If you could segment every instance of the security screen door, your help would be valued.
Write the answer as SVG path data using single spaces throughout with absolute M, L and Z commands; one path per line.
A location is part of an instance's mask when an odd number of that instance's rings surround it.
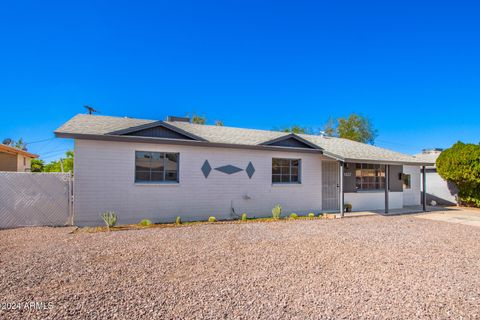
M 338 162 L 334 161 L 323 161 L 322 164 L 322 211 L 339 211 L 339 166 Z

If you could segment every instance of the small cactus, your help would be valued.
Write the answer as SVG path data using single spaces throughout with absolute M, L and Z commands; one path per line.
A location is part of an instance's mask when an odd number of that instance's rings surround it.
M 243 221 L 247 221 L 247 213 L 243 213 L 241 217 L 242 222 Z
M 140 221 L 139 224 L 139 225 L 144 226 L 148 226 L 152 225 L 152 222 L 151 221 L 147 219 L 144 219 Z
M 309 218 L 314 218 L 315 216 L 316 215 L 312 212 L 311 211 L 308 215 Z
M 282 211 L 282 207 L 279 205 L 281 204 L 277 204 L 272 210 L 272 215 L 273 219 L 279 219 L 281 215 Z
M 290 216 L 291 219 L 297 219 L 298 217 L 299 216 L 295 213 L 291 213 Z
M 178 225 L 182 224 L 181 217 L 179 216 L 177 216 L 175 222 L 176 225 Z
M 208 222 L 216 222 L 217 221 L 215 217 L 214 216 L 210 216 L 208 219 Z
M 102 213 L 102 215 L 101 216 L 107 226 L 108 230 L 110 230 L 110 228 L 115 226 L 117 222 L 117 216 L 114 211 L 109 211 Z

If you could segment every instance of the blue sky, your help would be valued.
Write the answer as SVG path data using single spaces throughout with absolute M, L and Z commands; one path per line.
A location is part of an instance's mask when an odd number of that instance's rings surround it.
M 92 105 L 106 115 L 161 119 L 168 115 L 203 114 L 212 122 L 220 118 L 226 125 L 266 129 L 297 124 L 319 129 L 330 117 L 346 116 L 352 111 L 370 117 L 378 131 L 377 145 L 408 153 L 418 153 L 422 148 L 447 147 L 456 141 L 480 143 L 480 6 L 477 2 L 405 1 L 116 1 L 16 1 L 0 3 L 0 100 L 1 116 L 0 137 L 23 138 L 28 142 L 51 140 L 29 144 L 29 151 L 40 153 L 46 160 L 56 159 L 72 146 L 72 141 L 53 138 L 53 130 L 76 114 L 84 112 L 83 105 Z

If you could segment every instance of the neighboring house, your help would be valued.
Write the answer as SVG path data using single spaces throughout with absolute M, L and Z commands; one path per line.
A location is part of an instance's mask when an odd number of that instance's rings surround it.
M 414 156 L 421 161 L 430 162 L 435 164 L 431 166 L 427 166 L 426 170 L 427 188 L 426 187 L 427 203 L 432 205 L 432 201 L 439 205 L 457 205 L 457 198 L 458 190 L 456 186 L 451 182 L 444 180 L 437 172 L 435 163 L 438 157 L 444 149 L 437 148 L 433 149 L 425 149 L 419 154 Z
M 31 159 L 38 158 L 38 155 L 30 153 L 26 151 L 17 148 L 2 144 L 0 144 L 0 171 L 28 172 L 30 171 L 31 165 Z
M 270 216 L 273 205 L 281 203 L 285 214 L 332 211 L 337 212 L 344 208 L 342 202 L 352 204 L 354 210 L 400 208 L 411 205 L 420 205 L 420 166 L 432 164 L 401 153 L 341 138 L 196 124 L 189 123 L 188 118 L 171 117 L 166 121 L 159 121 L 105 116 L 77 115 L 54 132 L 57 137 L 75 139 L 74 187 L 76 224 L 81 225 L 101 224 L 100 214 L 105 211 L 116 211 L 120 223 L 137 223 L 142 219 L 150 219 L 155 222 L 172 221 L 179 215 L 184 220 L 206 219 L 213 215 L 220 219 L 232 219 L 246 212 L 250 216 Z

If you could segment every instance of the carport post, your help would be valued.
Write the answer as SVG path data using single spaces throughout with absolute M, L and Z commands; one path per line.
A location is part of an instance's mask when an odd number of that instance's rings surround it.
M 344 170 L 344 162 L 340 161 L 339 162 L 339 198 L 340 214 L 343 219 L 344 215 L 344 192 L 343 188 Z
M 424 212 L 428 211 L 426 209 L 426 166 L 422 166 L 422 202 L 423 210 Z
M 384 185 L 385 193 L 385 213 L 388 213 L 389 211 L 389 169 L 390 169 L 389 165 L 385 165 L 385 187 Z

